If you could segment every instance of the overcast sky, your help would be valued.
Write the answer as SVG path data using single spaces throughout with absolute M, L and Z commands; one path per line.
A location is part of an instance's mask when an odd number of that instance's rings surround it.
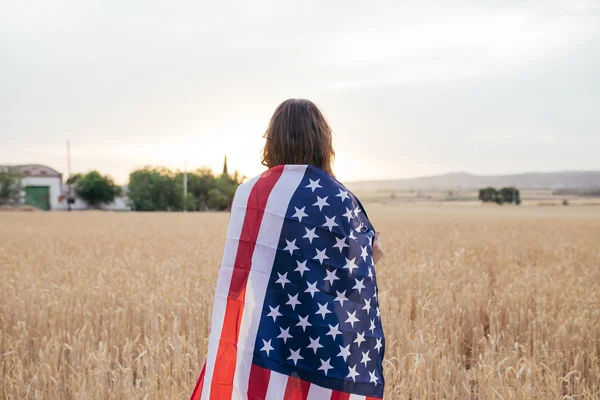
M 162 165 L 175 169 L 205 165 L 218 169 L 226 152 L 231 166 L 250 176 L 262 171 L 259 159 L 267 121 L 279 102 L 291 97 L 306 97 L 318 104 L 327 115 L 334 130 L 337 155 L 335 171 L 342 180 L 398 178 L 457 171 L 487 174 L 541 171 L 600 169 L 600 1 L 484 1 L 475 6 L 461 2 L 273 1 L 232 2 L 116 1 L 42 1 L 4 2 L 0 14 L 0 164 L 40 163 L 49 165 L 66 174 L 66 140 L 71 140 L 73 172 L 98 169 L 124 184 L 131 169 L 145 165 Z

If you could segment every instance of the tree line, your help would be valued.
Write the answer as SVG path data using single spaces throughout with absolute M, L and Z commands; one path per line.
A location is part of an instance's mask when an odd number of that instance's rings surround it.
M 505 203 L 513 203 L 517 204 L 517 205 L 521 203 L 520 194 L 519 190 L 514 187 L 507 187 L 497 190 L 492 187 L 487 187 L 479 190 L 479 200 L 485 203 L 488 202 L 493 202 L 501 205 Z

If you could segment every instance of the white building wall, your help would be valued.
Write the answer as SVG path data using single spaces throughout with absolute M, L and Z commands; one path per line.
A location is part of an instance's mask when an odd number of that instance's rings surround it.
M 50 205 L 50 210 L 58 210 L 62 208 L 62 204 L 60 203 L 59 198 L 61 194 L 62 185 L 61 178 L 57 176 L 39 177 L 26 177 L 21 178 L 21 185 L 23 189 L 27 186 L 45 186 L 49 187 Z

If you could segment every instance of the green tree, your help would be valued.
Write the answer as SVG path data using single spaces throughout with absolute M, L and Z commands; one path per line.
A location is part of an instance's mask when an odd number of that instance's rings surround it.
M 0 204 L 17 203 L 19 200 L 21 190 L 20 179 L 13 175 L 10 171 L 2 174 L 0 171 Z
M 485 203 L 488 202 L 498 202 L 498 193 L 496 189 L 492 187 L 488 187 L 479 190 L 479 200 Z
M 77 179 L 75 189 L 77 195 L 88 203 L 93 209 L 103 203 L 111 203 L 120 192 L 120 188 L 116 185 L 110 177 L 106 176 L 102 176 L 99 172 L 94 170 L 85 175 L 84 175 Z
M 513 200 L 518 206 L 521 203 L 520 194 L 519 190 L 514 187 L 505 187 L 500 190 L 499 194 L 502 199 L 503 202 L 506 203 L 513 204 Z
M 134 211 L 162 211 L 181 210 L 183 203 L 183 190 L 178 190 L 173 172 L 165 168 L 146 167 L 132 172 L 129 177 L 128 194 L 129 204 Z

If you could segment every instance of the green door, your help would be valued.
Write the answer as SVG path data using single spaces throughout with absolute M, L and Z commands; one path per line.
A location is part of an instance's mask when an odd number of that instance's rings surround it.
M 49 193 L 50 191 L 48 186 L 25 186 L 26 200 L 26 204 L 39 208 L 43 210 L 50 210 L 50 197 Z

